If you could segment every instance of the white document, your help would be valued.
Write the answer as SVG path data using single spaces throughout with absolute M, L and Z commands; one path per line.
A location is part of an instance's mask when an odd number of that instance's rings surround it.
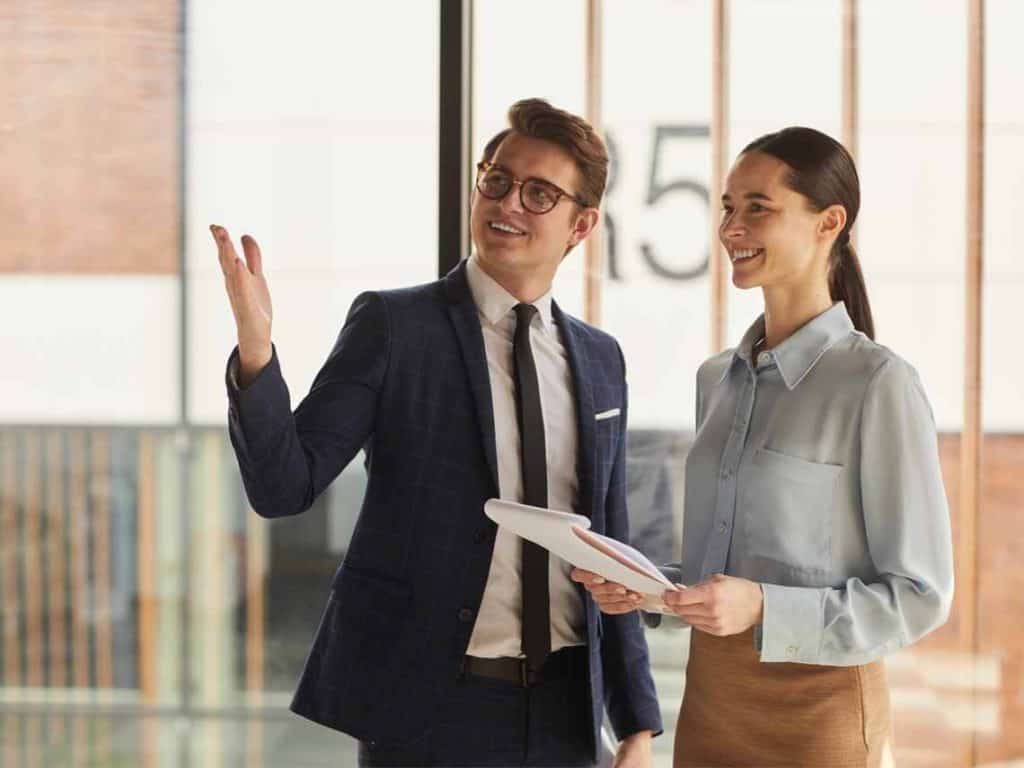
M 618 583 L 633 591 L 649 597 L 641 604 L 645 611 L 664 611 L 660 596 L 667 590 L 678 590 L 647 557 L 632 547 L 609 537 L 590 531 L 590 519 L 580 515 L 490 498 L 485 504 L 484 513 L 500 526 L 523 538 L 541 546 L 572 565 L 598 574 L 610 581 Z

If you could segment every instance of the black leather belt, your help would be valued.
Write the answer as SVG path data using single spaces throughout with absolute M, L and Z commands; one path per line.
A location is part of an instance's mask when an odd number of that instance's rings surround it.
M 532 687 L 550 680 L 558 679 L 568 675 L 574 659 L 585 659 L 585 646 L 573 646 L 564 648 L 549 654 L 541 670 L 530 669 L 526 660 L 508 657 L 496 658 L 484 658 L 465 655 L 461 667 L 462 674 L 466 674 L 500 680 L 526 687 Z

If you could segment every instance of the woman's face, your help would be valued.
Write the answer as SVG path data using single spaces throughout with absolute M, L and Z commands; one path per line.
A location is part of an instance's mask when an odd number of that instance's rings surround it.
M 783 286 L 798 289 L 827 286 L 827 255 L 838 229 L 832 232 L 836 222 L 825 222 L 826 217 L 835 216 L 835 206 L 820 212 L 814 212 L 805 197 L 787 187 L 784 182 L 790 167 L 775 157 L 757 152 L 740 155 L 727 177 L 723 197 L 723 216 L 718 235 L 731 260 L 733 284 L 740 289 Z

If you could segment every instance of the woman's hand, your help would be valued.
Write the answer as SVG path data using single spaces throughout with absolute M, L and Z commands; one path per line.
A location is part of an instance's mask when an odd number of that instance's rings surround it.
M 632 592 L 620 584 L 608 581 L 596 574 L 579 568 L 574 568 L 569 576 L 573 581 L 583 584 L 597 603 L 600 610 L 604 613 L 614 615 L 627 613 L 637 609 L 642 601 L 642 595 Z
M 724 636 L 739 634 L 762 621 L 763 593 L 759 584 L 745 579 L 717 574 L 709 580 L 677 592 L 667 590 L 662 598 L 669 609 L 694 628 L 713 635 Z

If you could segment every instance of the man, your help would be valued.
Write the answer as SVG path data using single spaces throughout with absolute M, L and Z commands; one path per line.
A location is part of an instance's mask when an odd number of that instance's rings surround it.
M 662 726 L 638 614 L 602 617 L 589 596 L 569 578 L 570 566 L 495 526 L 482 512 L 486 499 L 496 497 L 579 512 L 591 518 L 594 530 L 626 540 L 628 533 L 625 502 L 626 389 L 621 351 L 613 338 L 564 314 L 551 299 L 552 280 L 563 257 L 595 228 L 607 175 L 607 152 L 587 122 L 538 100 L 526 100 L 509 109 L 510 128 L 492 139 L 481 162 L 470 216 L 476 253 L 438 282 L 406 289 L 365 293 L 356 299 L 330 356 L 294 415 L 271 340 L 271 305 L 258 245 L 243 236 L 244 263 L 237 257 L 227 231 L 212 226 L 238 330 L 238 346 L 228 362 L 229 428 L 250 503 L 260 515 L 274 517 L 303 512 L 362 447 L 367 453 L 368 487 L 346 558 L 340 567 L 292 705 L 293 711 L 358 738 L 362 765 L 593 765 L 605 706 L 620 741 L 615 765 L 625 768 L 651 765 L 650 739 Z

